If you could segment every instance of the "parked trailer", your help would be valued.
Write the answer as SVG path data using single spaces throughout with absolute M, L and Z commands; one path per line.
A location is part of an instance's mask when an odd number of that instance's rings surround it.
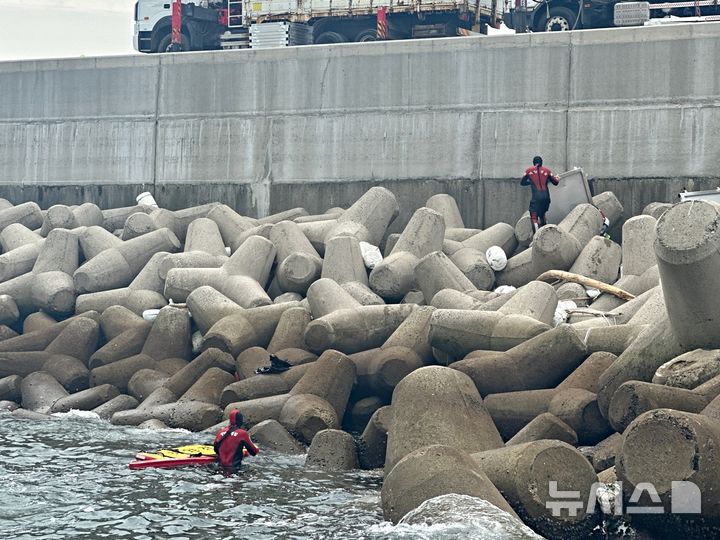
M 382 29 L 380 39 L 401 39 L 466 35 L 477 32 L 486 33 L 488 25 L 498 27 L 501 18 L 495 0 L 439 0 L 431 2 L 420 0 L 259 0 L 187 1 L 183 0 L 181 50 L 209 50 L 225 48 L 238 48 L 254 46 L 252 36 L 256 34 L 258 43 L 262 36 L 285 32 L 286 44 L 304 44 L 301 37 L 294 43 L 291 34 L 302 36 L 301 26 L 308 28 L 311 44 L 373 41 L 378 39 L 378 28 Z M 135 7 L 135 49 L 141 52 L 151 53 L 169 51 L 172 43 L 172 0 L 139 0 Z M 379 16 L 384 25 L 378 23 Z M 274 28 L 266 26 L 274 23 Z

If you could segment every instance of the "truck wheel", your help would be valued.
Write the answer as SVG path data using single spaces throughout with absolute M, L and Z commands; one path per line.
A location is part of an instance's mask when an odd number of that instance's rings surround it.
M 574 28 L 580 28 L 580 26 L 575 27 L 575 23 L 577 19 L 577 14 L 565 7 L 552 7 L 549 11 L 549 16 L 542 18 L 539 22 L 538 27 L 534 30 L 550 32 L 556 31 L 568 31 Z
M 342 34 L 332 31 L 327 31 L 319 35 L 314 41 L 315 44 L 324 44 L 343 43 L 348 42 L 348 38 Z
M 170 48 L 172 43 L 172 35 L 168 34 L 161 40 L 158 45 L 157 52 L 161 53 L 170 52 Z M 189 39 L 186 34 L 181 34 L 181 51 L 185 52 L 190 50 L 190 44 Z
M 377 41 L 377 30 L 374 28 L 367 28 L 360 31 L 355 37 L 353 41 L 356 42 L 362 42 Z

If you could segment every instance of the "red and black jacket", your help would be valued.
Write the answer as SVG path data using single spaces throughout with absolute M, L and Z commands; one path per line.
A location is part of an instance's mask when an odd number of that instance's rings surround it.
M 548 181 L 549 182 L 557 186 L 559 183 L 559 179 L 551 174 L 553 173 L 548 168 L 541 166 L 535 166 L 527 168 L 521 182 L 521 186 L 531 186 L 533 199 L 545 199 L 549 201 Z

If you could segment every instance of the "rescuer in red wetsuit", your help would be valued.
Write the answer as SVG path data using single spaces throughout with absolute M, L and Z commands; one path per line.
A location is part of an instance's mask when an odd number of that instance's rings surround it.
M 247 431 L 242 428 L 243 418 L 239 410 L 232 410 L 229 416 L 229 426 L 221 429 L 217 434 L 213 444 L 215 451 L 218 456 L 220 464 L 224 467 L 231 467 L 236 468 L 240 467 L 243 459 L 244 449 L 247 449 L 249 455 L 254 456 L 259 452 L 259 448 L 253 443 Z
M 522 186 L 531 186 L 532 192 L 532 196 L 529 207 L 530 216 L 535 233 L 540 226 L 546 225 L 545 215 L 549 208 L 550 204 L 550 197 L 548 187 L 548 182 L 558 186 L 560 180 L 547 168 L 542 166 L 542 157 L 536 155 L 533 159 L 533 167 L 527 168 L 521 182 Z

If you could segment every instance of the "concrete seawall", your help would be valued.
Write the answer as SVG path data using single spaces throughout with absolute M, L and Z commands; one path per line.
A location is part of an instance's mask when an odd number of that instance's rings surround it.
M 596 192 L 613 189 L 631 216 L 652 200 L 673 200 L 680 190 L 713 188 L 718 185 L 717 149 L 720 145 L 720 24 L 711 23 L 654 28 L 392 42 L 266 50 L 0 63 L 0 195 L 16 202 L 31 199 L 46 207 L 56 203 L 95 202 L 103 207 L 130 204 L 141 189 L 153 191 L 160 204 L 171 209 L 220 199 L 244 213 L 261 215 L 294 206 L 304 206 L 312 213 L 353 201 L 372 184 L 385 185 L 409 203 L 398 226 L 431 194 L 446 190 L 458 200 L 467 226 L 484 226 L 521 215 L 529 197 L 516 180 L 533 155 L 540 153 L 555 172 L 581 165 L 592 179 Z

